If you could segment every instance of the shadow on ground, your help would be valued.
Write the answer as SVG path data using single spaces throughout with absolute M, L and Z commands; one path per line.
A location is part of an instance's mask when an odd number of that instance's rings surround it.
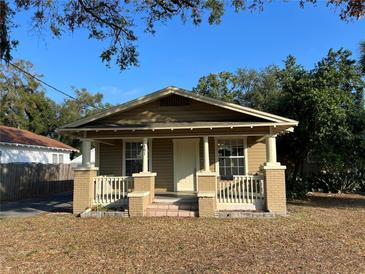
M 2 202 L 0 205 L 0 217 L 13 217 L 30 216 L 46 212 L 71 213 L 72 211 L 72 193 L 63 193 L 61 194 L 53 195 L 45 198 L 29 199 L 19 201 L 7 202 Z
M 341 194 L 319 193 L 308 193 L 306 199 L 300 200 L 290 201 L 289 204 L 297 205 L 302 206 L 319 207 L 328 208 L 345 208 L 352 207 L 361 208 L 365 208 L 365 193 L 353 194 Z

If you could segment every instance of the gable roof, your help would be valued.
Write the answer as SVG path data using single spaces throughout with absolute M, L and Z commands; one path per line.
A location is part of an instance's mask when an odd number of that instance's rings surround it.
M 95 114 L 78 120 L 68 124 L 61 127 L 61 129 L 70 128 L 76 128 L 91 122 L 117 113 L 126 111 L 131 109 L 173 94 L 185 97 L 194 100 L 241 113 L 268 120 L 269 122 L 276 123 L 283 123 L 294 126 L 298 124 L 297 121 L 280 116 L 236 104 L 226 102 L 208 97 L 193 93 L 183 89 L 171 86 L 165 88 L 144 96 L 138 98 L 133 100 L 110 108 L 99 112 Z
M 55 149 L 59 149 L 71 151 L 78 151 L 78 150 L 70 146 L 56 140 L 30 132 L 31 131 L 0 125 L 0 144 L 15 145 L 20 145 L 33 146 L 50 148 Z

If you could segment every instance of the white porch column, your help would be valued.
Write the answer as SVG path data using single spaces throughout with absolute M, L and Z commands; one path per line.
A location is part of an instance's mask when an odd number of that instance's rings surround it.
M 204 136 L 203 138 L 204 144 L 204 171 L 208 172 L 210 171 L 209 162 L 209 147 L 208 136 Z
M 147 171 L 148 173 L 148 138 L 143 138 L 143 165 L 142 172 L 146 173 Z
M 82 142 L 82 148 L 81 146 L 82 154 L 82 166 L 85 167 L 90 167 L 91 165 L 90 161 L 91 155 L 91 144 L 90 140 L 83 139 Z
M 276 135 L 269 135 L 266 139 L 266 148 L 267 162 L 272 163 L 277 163 L 276 143 Z

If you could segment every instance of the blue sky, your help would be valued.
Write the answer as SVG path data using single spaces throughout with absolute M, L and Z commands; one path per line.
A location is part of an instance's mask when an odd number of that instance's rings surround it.
M 191 89 L 202 75 L 223 71 L 233 71 L 242 67 L 260 69 L 272 64 L 280 65 L 289 53 L 295 55 L 299 63 L 309 68 L 327 53 L 328 49 L 344 47 L 353 51 L 355 58 L 359 55 L 359 42 L 364 39 L 365 19 L 349 23 L 341 21 L 334 9 L 327 8 L 321 3 L 317 8 L 309 5 L 302 10 L 294 1 L 290 3 L 278 2 L 266 5 L 265 10 L 260 13 L 241 12 L 237 14 L 231 11 L 226 13 L 220 25 L 209 25 L 205 22 L 197 27 L 188 22 L 184 24 L 177 18 L 162 25 L 156 25 L 156 35 L 142 33 L 139 37 L 138 46 L 140 66 L 121 72 L 115 64 L 109 69 L 102 63 L 99 57 L 101 50 L 106 44 L 87 39 L 87 34 L 81 31 L 66 35 L 61 39 L 55 39 L 48 36 L 40 36 L 31 31 L 29 25 L 25 25 L 29 21 L 24 14 L 18 22 L 22 25 L 13 31 L 14 38 L 19 39 L 21 43 L 13 53 L 15 59 L 27 59 L 33 63 L 37 72 L 44 75 L 43 79 L 62 90 L 72 93 L 71 86 L 79 88 L 84 87 L 93 92 L 101 91 L 104 95 L 104 101 L 114 104 L 123 102 L 170 85 Z M 62 101 L 65 97 L 47 89 L 47 95 L 57 101 Z

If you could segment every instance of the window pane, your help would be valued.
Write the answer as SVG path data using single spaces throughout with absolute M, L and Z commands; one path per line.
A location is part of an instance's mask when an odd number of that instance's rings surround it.
M 142 171 L 142 142 L 126 142 L 126 147 L 125 145 L 126 150 L 125 155 L 126 155 L 126 159 L 125 166 L 126 176 L 130 176 L 134 173 L 137 173 Z
M 230 139 L 228 140 L 218 140 L 218 146 L 219 168 L 220 176 L 224 179 L 232 179 L 234 175 L 244 175 L 244 143 L 242 139 Z
M 219 169 L 220 173 L 220 176 L 223 178 L 225 175 L 225 171 L 224 167 L 220 167 Z
M 53 164 L 57 164 L 57 154 L 53 154 L 52 157 L 52 162 Z
M 136 153 L 137 157 L 138 158 L 142 159 L 143 157 L 143 146 L 140 142 L 140 144 L 137 144 L 137 149 Z
M 238 161 L 238 166 L 240 167 L 244 167 L 244 159 L 243 158 L 239 158 Z
M 64 154 L 59 154 L 59 163 L 63 163 L 64 162 L 63 155 Z
M 131 168 L 131 162 L 130 160 L 126 160 L 126 164 L 125 162 L 126 166 L 125 170 L 126 172 L 126 176 L 131 176 L 132 173 Z
M 226 168 L 226 173 L 225 177 L 231 179 L 232 177 L 232 175 L 231 168 Z

